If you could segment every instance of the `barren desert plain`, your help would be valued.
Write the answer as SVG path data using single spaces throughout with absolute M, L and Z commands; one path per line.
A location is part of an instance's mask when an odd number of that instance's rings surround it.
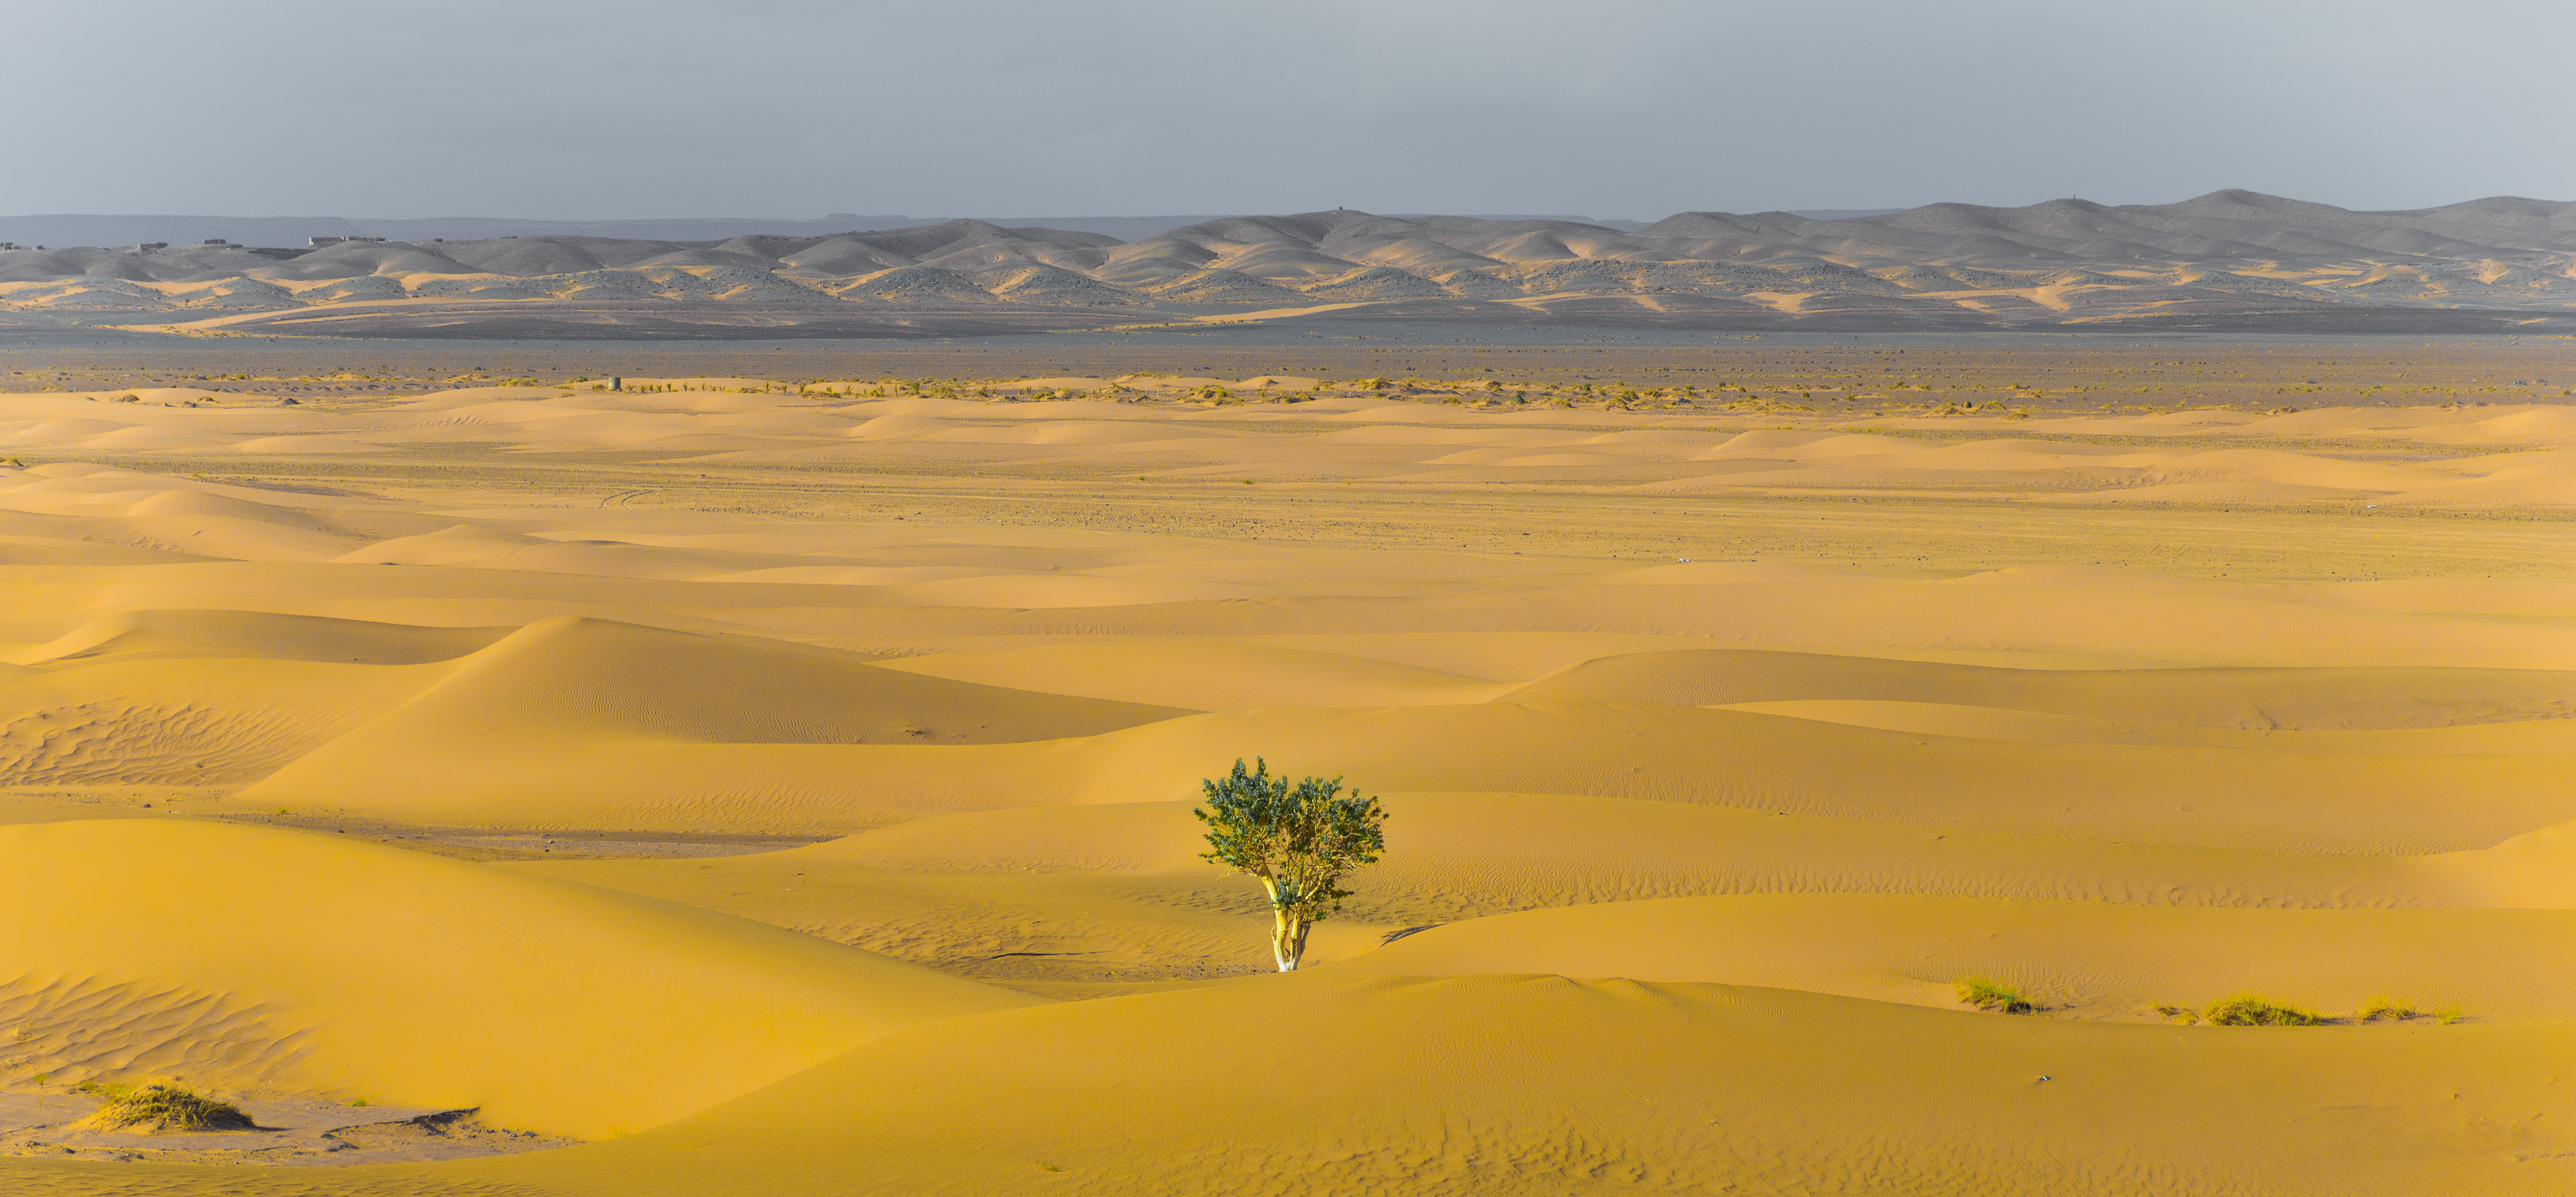
M 1520 1194 L 2543 1195 L 2576 1188 L 2576 341 L 2555 337 L 2174 340 L 1702 337 L 1687 347 L 1606 334 L 1539 346 L 1377 338 L 1348 331 L 1260 343 L 1250 332 L 885 346 L 235 340 L 27 341 L 0 359 L 0 1192 L 32 1195 Z M 1273 969 L 1261 888 L 1201 859 L 1200 782 L 1252 756 L 1382 797 L 1387 848 L 1291 974 Z M 140 1135 L 92 1120 L 105 1096 L 155 1083 L 235 1102 L 260 1129 Z

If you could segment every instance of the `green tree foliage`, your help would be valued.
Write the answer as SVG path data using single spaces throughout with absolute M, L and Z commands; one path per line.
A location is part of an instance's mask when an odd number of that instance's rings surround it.
M 1273 956 L 1281 972 L 1297 968 L 1312 924 L 1337 911 L 1351 891 L 1339 887 L 1346 871 L 1377 861 L 1384 848 L 1382 826 L 1387 814 L 1374 798 L 1345 793 L 1340 779 L 1306 778 L 1294 784 L 1268 775 L 1265 761 L 1258 758 L 1249 772 L 1238 758 L 1229 777 L 1203 780 L 1206 804 L 1192 811 L 1208 828 L 1209 851 L 1202 858 L 1251 876 L 1262 882 L 1274 912 Z

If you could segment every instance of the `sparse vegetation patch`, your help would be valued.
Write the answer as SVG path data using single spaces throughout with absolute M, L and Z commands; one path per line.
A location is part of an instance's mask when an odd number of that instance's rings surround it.
M 2253 994 L 2239 994 L 2212 1003 L 2201 1015 L 2211 1025 L 2231 1026 L 2320 1026 L 2325 1020 L 2314 1011 L 2279 1003 Z
M 1980 1010 L 2008 1014 L 2034 1014 L 2040 1007 L 2020 990 L 1990 978 L 1972 977 L 1960 980 L 1956 985 L 1960 1002 Z
M 2400 1021 L 2412 1020 L 2425 1015 L 2411 1004 L 2384 995 L 2369 1000 L 2354 1016 L 2359 1021 L 2393 1020 Z
M 253 1120 L 236 1106 L 178 1087 L 158 1084 L 139 1087 L 114 1084 L 83 1085 L 83 1089 L 103 1099 L 91 1122 L 102 1129 L 139 1129 L 149 1132 L 206 1132 L 255 1129 Z

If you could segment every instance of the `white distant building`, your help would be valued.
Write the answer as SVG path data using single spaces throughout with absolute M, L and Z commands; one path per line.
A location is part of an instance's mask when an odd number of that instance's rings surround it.
M 136 247 L 136 252 L 148 252 L 168 248 L 168 242 L 140 242 Z

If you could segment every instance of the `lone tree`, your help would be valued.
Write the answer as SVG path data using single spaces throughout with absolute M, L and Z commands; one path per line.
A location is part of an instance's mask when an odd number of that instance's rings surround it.
M 1250 772 L 1238 758 L 1229 777 L 1202 781 L 1207 803 L 1192 813 L 1208 826 L 1206 859 L 1261 880 L 1274 911 L 1273 954 L 1280 972 L 1297 969 L 1312 924 L 1337 911 L 1351 892 L 1338 886 L 1345 871 L 1377 861 L 1384 847 L 1382 828 L 1386 813 L 1374 797 L 1344 796 L 1341 780 L 1308 777 L 1294 785 L 1267 775 L 1266 762 L 1258 758 Z

